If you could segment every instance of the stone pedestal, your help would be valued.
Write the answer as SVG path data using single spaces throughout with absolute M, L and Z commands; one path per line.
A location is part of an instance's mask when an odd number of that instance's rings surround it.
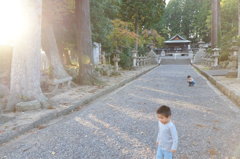
M 133 63 L 133 67 L 136 67 L 137 65 L 137 52 L 138 54 L 137 50 L 133 50 L 132 53 Z
M 166 56 L 166 54 L 164 50 L 161 51 L 161 56 L 164 56 L 162 57 Z
M 114 64 L 115 68 L 115 71 L 118 72 L 119 71 L 119 67 L 118 62 L 119 64 L 120 59 L 118 55 L 115 55 L 113 59 Z
M 238 76 L 238 46 L 232 46 L 230 50 L 231 50 L 231 55 L 230 53 L 229 60 L 228 69 L 230 69 L 226 76 L 226 77 L 231 78 L 237 78 Z M 234 40 L 233 43 L 235 43 Z
M 198 63 L 201 64 L 205 62 L 206 50 L 206 46 L 204 41 L 203 43 L 202 39 L 199 43 L 198 41 L 199 49 L 195 55 L 193 59 L 193 63 L 198 64 Z
M 188 52 L 191 63 L 193 63 L 193 52 L 194 51 L 190 50 Z
M 118 64 L 120 60 L 119 56 L 120 52 L 118 49 L 114 55 L 113 60 L 115 68 L 115 71 L 118 72 L 119 70 L 119 65 Z
M 106 63 L 106 61 L 105 52 L 102 52 L 101 57 L 101 64 L 105 65 Z
M 149 60 L 150 64 L 158 64 L 158 60 L 159 62 L 158 57 L 156 54 L 153 50 L 153 47 L 149 53 L 147 53 L 147 58 L 149 58 L 150 62 Z
M 190 50 L 187 52 L 189 53 L 189 57 L 192 58 L 193 58 L 193 52 L 194 51 Z
M 202 41 L 202 38 L 198 43 L 199 48 L 204 48 L 205 43 L 206 42 Z
M 218 65 L 218 60 L 220 49 L 219 48 L 215 48 L 213 49 L 214 55 L 213 53 L 214 62 L 213 67 L 217 67 Z
M 240 49 L 239 47 L 238 54 L 238 72 L 237 70 L 238 73 L 237 78 L 240 79 Z
M 36 110 L 41 109 L 41 105 L 39 101 L 35 100 L 34 101 L 22 102 L 21 102 L 17 104 L 16 105 L 16 110 L 19 111 L 23 111 Z

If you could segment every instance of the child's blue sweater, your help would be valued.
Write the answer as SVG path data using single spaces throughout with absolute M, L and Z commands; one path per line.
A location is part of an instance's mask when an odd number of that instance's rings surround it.
M 159 130 L 158 134 L 157 141 L 158 142 L 160 147 L 163 149 L 168 151 L 173 150 L 177 150 L 178 140 L 178 136 L 176 128 L 174 124 L 170 121 L 170 122 L 166 124 L 162 124 L 159 120 Z

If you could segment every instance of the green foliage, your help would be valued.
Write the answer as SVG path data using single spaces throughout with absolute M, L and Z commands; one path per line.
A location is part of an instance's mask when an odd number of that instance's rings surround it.
M 122 75 L 120 74 L 122 73 L 118 72 L 115 71 L 111 73 L 111 76 L 117 76 Z
M 116 50 L 117 49 L 121 50 L 125 48 L 133 48 L 134 44 L 136 39 L 139 38 L 138 35 L 131 31 L 132 27 L 133 27 L 131 23 L 125 22 L 118 19 L 114 20 L 113 19 L 112 23 L 114 27 L 112 31 L 107 38 L 108 38 L 108 43 L 109 41 L 110 47 L 112 52 Z
M 239 42 L 238 44 L 234 44 L 232 43 L 233 39 L 237 40 L 238 42 L 238 36 L 237 38 L 238 32 L 238 0 L 222 0 L 221 3 L 221 37 L 220 35 L 221 50 L 220 61 L 224 61 L 228 60 L 229 53 L 231 52 L 230 49 L 233 45 L 239 45 Z
M 172 36 L 176 34 L 182 34 L 181 23 L 182 16 L 183 12 L 183 6 L 184 0 L 170 0 L 167 6 L 164 11 L 164 15 L 161 21 L 162 25 L 163 28 L 160 29 L 167 29 L 169 30 L 171 34 L 170 36 Z M 167 38 L 169 38 L 168 36 Z
M 219 57 L 219 61 L 227 61 L 229 56 L 229 50 L 223 50 L 220 55 Z
M 221 28 L 222 34 L 221 39 L 221 43 L 224 48 L 227 47 L 229 47 L 229 43 L 231 43 L 233 38 L 237 35 L 238 31 L 238 7 L 237 9 L 238 4 L 238 0 L 222 0 L 221 3 Z
M 75 16 L 74 12 L 75 6 L 75 0 L 50 0 L 52 1 L 47 0 L 43 0 L 43 29 L 45 26 L 45 24 L 49 24 L 53 26 L 55 35 L 60 53 L 62 54 L 63 49 L 66 48 L 74 49 L 75 47 L 75 43 L 76 39 L 75 34 Z
M 133 62 L 131 54 L 128 52 L 126 51 L 120 54 L 120 60 L 119 65 L 124 69 L 131 69 L 133 64 L 131 63 Z
M 163 10 L 165 6 L 165 1 L 163 0 L 131 0 L 133 1 L 127 0 L 122 0 L 121 4 L 120 5 L 121 10 L 120 10 L 119 14 L 122 20 L 133 23 L 135 28 L 134 28 L 136 33 L 137 31 L 137 29 L 140 28 L 146 28 L 150 29 L 154 28 L 159 21 L 161 16 L 162 16 Z
M 152 30 L 148 30 L 146 29 L 142 32 L 142 36 L 143 42 L 145 45 L 153 44 L 154 46 L 160 48 L 158 47 L 163 47 L 164 42 L 165 40 L 163 36 L 162 38 L 161 34 L 160 36 L 157 31 L 153 29 Z
M 117 0 L 90 0 L 90 4 L 91 8 L 90 12 L 91 16 L 91 20 L 92 36 L 93 41 L 100 43 L 105 46 L 108 42 L 107 36 L 109 35 L 113 28 L 112 21 L 113 18 L 114 20 L 117 16 L 118 11 L 119 9 Z

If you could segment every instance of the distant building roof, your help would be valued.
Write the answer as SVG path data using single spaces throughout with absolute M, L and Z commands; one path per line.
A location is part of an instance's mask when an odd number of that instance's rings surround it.
M 172 43 L 189 43 L 192 41 L 187 40 L 181 36 L 177 34 L 177 35 L 174 36 L 170 39 L 164 42 L 165 43 L 167 44 Z

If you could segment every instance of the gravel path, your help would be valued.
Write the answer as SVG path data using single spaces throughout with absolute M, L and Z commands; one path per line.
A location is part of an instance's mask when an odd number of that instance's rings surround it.
M 178 151 L 174 159 L 207 159 L 211 158 L 222 159 L 233 157 L 240 159 L 240 113 L 239 109 L 213 87 L 189 65 L 163 65 L 148 73 L 118 90 L 92 103 L 88 106 L 79 111 L 51 123 L 46 127 L 42 127 L 16 139 L 0 147 L 0 159 L 101 159 L 153 159 L 155 155 L 155 143 L 158 127 L 155 112 L 158 107 L 163 104 L 169 105 L 172 109 L 173 113 L 173 120 L 178 130 L 180 142 Z M 197 83 L 195 87 L 187 87 L 186 78 L 188 74 L 192 75 Z

